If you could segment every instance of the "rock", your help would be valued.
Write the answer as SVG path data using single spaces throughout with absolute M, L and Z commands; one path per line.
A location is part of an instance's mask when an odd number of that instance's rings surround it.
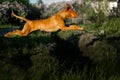
M 80 36 L 79 45 L 79 47 L 86 46 L 93 42 L 96 38 L 97 40 L 97 37 L 92 34 L 88 33 L 86 34 L 84 34 Z

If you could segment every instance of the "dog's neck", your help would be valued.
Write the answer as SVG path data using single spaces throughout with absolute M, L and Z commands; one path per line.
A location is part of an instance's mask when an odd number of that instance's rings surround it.
M 60 11 L 55 15 L 62 17 L 60 18 L 65 19 L 69 16 L 68 15 L 64 10 L 60 10 L 62 11 Z

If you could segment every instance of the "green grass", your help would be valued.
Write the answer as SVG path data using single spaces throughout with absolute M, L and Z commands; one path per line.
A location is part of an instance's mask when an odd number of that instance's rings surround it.
M 104 30 L 105 34 L 105 35 L 107 38 L 110 37 L 119 37 L 120 35 L 120 18 L 115 18 L 111 19 L 105 23 L 104 23 L 100 29 L 100 30 Z
M 3 28 L 12 28 L 14 26 L 10 24 L 0 24 L 0 29 Z
M 80 26 L 82 26 L 87 30 L 85 31 L 64 31 L 66 32 L 61 31 L 54 33 L 49 33 L 38 31 L 35 32 L 26 37 L 15 37 L 7 38 L 0 36 L 0 79 L 3 80 L 120 80 L 120 68 L 119 70 L 120 64 L 120 60 L 119 56 L 120 50 L 119 51 L 120 45 L 119 47 L 120 42 L 119 35 L 119 31 L 116 31 L 120 29 L 119 25 L 119 19 L 111 19 L 102 25 L 98 26 L 94 24 L 84 24 Z M 101 30 L 105 30 L 103 34 L 99 34 Z M 85 42 L 87 42 L 86 41 L 90 44 L 84 45 L 82 44 Z M 91 41 L 91 37 L 96 37 L 96 38 Z M 81 42 L 83 39 L 84 42 Z M 7 25 L 3 25 L 6 26 L 7 29 Z M 116 33 L 114 31 L 115 29 Z M 88 35 L 87 37 L 85 36 Z

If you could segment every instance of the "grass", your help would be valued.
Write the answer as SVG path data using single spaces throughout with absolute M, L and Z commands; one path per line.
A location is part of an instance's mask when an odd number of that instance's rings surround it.
M 120 68 L 119 70 L 120 65 L 119 64 L 120 60 L 119 56 L 120 50 L 119 51 L 120 46 L 119 45 L 120 41 L 119 36 L 119 30 L 120 28 L 118 24 L 119 20 L 120 19 L 112 19 L 100 26 L 93 24 L 88 25 L 84 24 L 82 26 L 87 30 L 82 32 L 80 31 L 67 31 L 65 32 L 61 31 L 54 33 L 49 33 L 38 31 L 35 32 L 26 37 L 15 37 L 7 38 L 0 36 L 0 76 L 1 80 L 119 80 L 120 78 Z M 105 30 L 104 31 L 101 35 L 100 32 L 101 30 Z M 85 45 L 82 43 L 86 43 Z M 114 31 L 115 29 L 116 33 Z M 85 42 L 80 42 L 83 41 Z
M 17 27 L 15 25 L 7 24 L 0 24 L 0 29 L 6 28 L 10 28 Z

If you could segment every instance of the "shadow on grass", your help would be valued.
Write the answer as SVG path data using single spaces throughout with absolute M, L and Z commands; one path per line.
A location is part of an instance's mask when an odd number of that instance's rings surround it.
M 15 74 L 17 73 L 21 72 L 24 79 L 29 78 L 26 80 L 36 80 L 40 79 L 43 80 L 46 76 L 46 80 L 49 80 L 50 77 L 55 78 L 57 77 L 58 79 L 51 79 L 54 80 L 59 80 L 59 76 L 60 77 L 65 76 L 64 74 L 68 75 L 68 73 L 70 73 L 70 77 L 76 77 L 71 75 L 75 74 L 74 73 L 78 74 L 79 72 L 79 77 L 80 77 L 82 73 L 84 78 L 85 75 L 88 80 L 88 76 L 89 77 L 95 78 L 94 80 L 98 80 L 98 76 L 101 77 L 101 76 L 105 77 L 105 80 L 107 79 L 114 74 L 118 74 L 119 72 L 119 67 L 116 55 L 116 54 L 114 51 L 115 57 L 113 57 L 112 52 L 111 50 L 110 52 L 111 47 L 108 45 L 104 47 L 105 43 L 104 42 L 100 42 L 100 44 L 96 44 L 95 47 L 90 47 L 94 45 L 92 44 L 89 45 L 84 49 L 88 51 L 81 51 L 83 49 L 80 49 L 79 44 L 80 37 L 81 33 L 77 35 L 72 35 L 72 33 L 69 37 L 65 38 L 61 38 L 57 33 L 50 34 L 52 33 L 45 33 L 37 32 L 35 33 L 30 35 L 26 37 L 16 37 L 10 38 L 0 37 L 0 74 L 1 76 L 2 72 L 5 72 L 4 75 L 10 75 L 10 78 L 14 79 L 14 76 L 19 76 L 19 74 Z M 93 54 L 91 53 L 96 53 L 97 48 L 98 50 L 98 54 L 102 54 L 102 53 L 101 51 L 105 49 L 103 52 L 105 55 L 99 56 L 104 58 L 103 59 L 101 62 L 97 61 L 98 62 L 94 63 L 94 59 L 90 59 L 90 56 L 94 56 L 95 55 L 95 59 L 96 57 L 97 59 L 96 54 Z M 86 52 L 87 52 L 92 55 L 87 56 L 83 56 L 83 54 Z M 107 43 L 113 41 L 112 39 L 109 39 L 109 42 L 107 39 Z M 6 66 L 6 65 L 10 64 L 10 67 Z M 119 39 L 116 39 L 116 45 L 118 40 Z M 116 46 L 113 46 L 118 48 L 119 46 L 120 45 Z M 110 54 L 107 54 L 108 56 L 105 54 L 108 53 L 108 50 Z M 91 51 L 87 50 L 88 47 Z M 103 46 L 103 48 L 99 48 L 102 46 Z M 20 70 L 24 70 L 24 72 L 23 72 Z M 61 36 L 65 37 L 62 35 L 61 35 Z M 114 49 L 114 48 L 111 49 L 115 50 Z M 111 54 L 112 58 L 110 56 Z M 5 78 L 3 77 L 2 77 L 3 79 Z M 15 78 L 18 79 L 18 77 Z M 115 43 L 110 43 L 113 44 Z M 114 58 L 116 59 L 111 59 Z M 14 73 L 14 74 L 10 74 L 13 73 Z M 24 76 L 23 73 L 25 74 Z M 100 53 L 99 51 L 100 49 Z M 18 68 L 18 72 L 17 70 Z
M 44 51 L 44 47 L 46 50 L 48 46 L 49 48 L 49 43 L 51 43 L 52 45 L 53 42 L 51 37 L 50 36 L 32 37 L 28 37 L 30 36 L 24 37 L 16 37 L 10 38 L 2 37 L 1 35 L 0 40 L 0 60 L 6 63 L 6 64 L 9 63 L 17 66 L 21 68 L 22 69 L 27 69 L 31 67 L 32 66 L 32 62 L 30 58 L 31 58 L 32 55 L 40 54 L 40 53 L 44 55 L 48 54 L 47 51 Z M 41 53 L 42 52 L 44 53 Z M 44 54 L 45 53 L 47 54 Z
M 88 66 L 91 61 L 89 58 L 82 55 L 83 54 L 81 50 L 80 52 L 80 50 L 77 43 L 78 43 L 79 39 L 78 35 L 72 36 L 68 38 L 70 39 L 66 40 L 65 40 L 56 35 L 54 35 L 54 41 L 56 42 L 56 46 L 53 52 L 52 51 L 52 55 L 54 55 L 59 60 L 59 64 L 61 65 L 60 71 L 62 72 L 63 71 L 69 70 L 67 71 L 72 70 L 74 72 L 78 71 L 79 70 L 83 70 L 87 63 Z
M 48 56 L 54 56 L 59 60 L 59 64 L 62 65 L 61 69 L 59 70 L 71 69 L 74 65 L 74 69 L 79 70 L 76 68 L 80 68 L 81 71 L 83 69 L 85 64 L 89 63 L 91 61 L 86 57 L 82 56 L 82 53 L 79 48 L 77 43 L 79 39 L 78 40 L 78 35 L 70 37 L 69 38 L 68 40 L 61 39 L 58 35 L 57 37 L 57 33 L 54 33 L 46 36 L 37 36 L 37 37 L 33 35 L 32 36 L 22 37 L 16 37 L 10 38 L 0 37 L 0 42 L 1 59 L 4 59 L 1 57 L 8 59 L 8 62 L 12 62 L 11 63 L 20 67 L 24 69 L 30 68 L 32 65 L 31 56 L 38 54 L 46 55 L 45 54 L 47 53 L 47 57 Z M 52 51 L 46 51 L 49 50 L 49 47 L 53 48 Z M 53 46 L 47 44 L 52 44 L 55 43 L 55 45 Z M 77 40 L 73 40 L 73 38 L 75 39 Z M 43 44 L 42 45 L 42 46 L 39 45 Z

